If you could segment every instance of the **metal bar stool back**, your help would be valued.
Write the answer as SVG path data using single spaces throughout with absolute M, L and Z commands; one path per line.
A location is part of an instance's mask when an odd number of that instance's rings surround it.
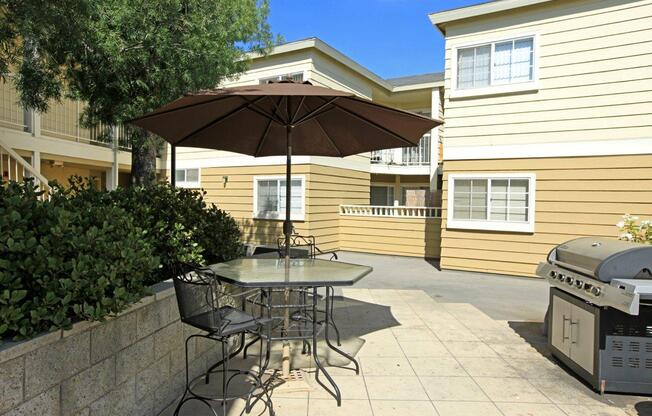
M 262 329 L 269 324 L 269 319 L 257 318 L 241 309 L 233 306 L 233 296 L 227 292 L 225 288 L 210 269 L 183 264 L 179 264 L 174 267 L 174 284 L 181 322 L 206 332 L 191 335 L 186 338 L 185 346 L 186 370 L 186 390 L 173 415 L 178 415 L 182 406 L 190 400 L 197 400 L 203 403 L 217 416 L 218 414 L 212 406 L 212 402 L 220 402 L 222 409 L 222 414 L 226 415 L 227 403 L 242 396 L 229 396 L 229 386 L 233 379 L 239 376 L 252 385 L 246 395 L 246 412 L 249 413 L 253 404 L 261 400 L 269 410 L 270 415 L 274 415 L 272 404 L 267 390 L 269 385 L 262 382 L 261 377 L 265 369 L 261 366 L 258 372 L 229 368 L 230 360 L 233 356 L 229 349 L 231 337 L 240 336 L 244 339 L 244 334 L 248 332 L 259 334 Z M 191 379 L 189 372 L 188 342 L 197 338 L 201 338 L 221 343 L 221 360 L 208 371 Z M 203 377 L 207 385 L 210 373 L 222 373 L 221 395 L 211 396 L 196 391 L 195 386 Z

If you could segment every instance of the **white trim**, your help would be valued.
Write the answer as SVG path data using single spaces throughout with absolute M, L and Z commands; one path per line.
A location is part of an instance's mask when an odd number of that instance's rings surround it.
M 524 233 L 534 233 L 535 223 L 535 214 L 536 174 L 532 173 L 513 172 L 507 173 L 490 173 L 456 174 L 448 174 L 447 220 L 446 229 L 460 229 L 479 230 L 500 231 Z M 529 181 L 528 197 L 528 221 L 523 223 L 510 222 L 504 221 L 480 220 L 459 220 L 453 218 L 455 182 L 456 179 L 495 179 L 493 178 L 526 179 Z M 490 189 L 488 186 L 487 202 L 488 208 L 490 205 Z
M 194 189 L 201 188 L 201 168 L 197 167 L 184 167 L 182 168 L 177 166 L 174 173 L 176 177 L 176 171 L 181 171 L 181 170 L 185 171 L 185 176 L 187 179 L 187 171 L 193 169 L 197 170 L 198 180 L 196 181 L 186 181 L 188 180 L 180 181 L 175 181 L 175 186 L 182 188 L 187 188 Z
M 475 5 L 437 12 L 429 14 L 429 18 L 432 24 L 436 26 L 445 35 L 444 24 L 449 22 L 483 15 L 487 14 L 500 12 L 517 8 L 548 2 L 552 0 L 505 0 L 501 1 L 493 1 Z
M 271 51 L 266 55 L 262 55 L 258 53 L 249 53 L 248 58 L 252 60 L 307 49 L 313 48 L 330 58 L 345 66 L 381 87 L 390 92 L 396 92 L 430 88 L 435 87 L 440 87 L 444 85 L 444 80 L 430 83 L 415 84 L 398 86 L 398 87 L 393 86 L 387 81 L 334 48 L 318 38 L 313 37 L 283 44 L 273 47 Z
M 446 147 L 444 151 L 444 160 L 471 160 L 494 159 L 528 158 L 563 157 L 599 156 L 626 155 L 652 154 L 652 138 L 640 138 L 638 139 L 621 139 L 594 141 L 564 142 L 497 145 L 481 145 Z
M 450 99 L 461 98 L 477 97 L 489 95 L 497 95 L 538 91 L 539 87 L 539 35 L 536 31 L 527 33 L 508 36 L 489 38 L 485 40 L 462 43 L 451 46 L 452 57 L 451 58 L 451 82 L 449 96 Z M 493 82 L 493 68 L 495 44 L 497 43 L 532 38 L 533 42 L 533 67 L 532 80 L 526 82 L 491 85 Z M 490 45 L 490 85 L 486 87 L 477 88 L 461 89 L 457 89 L 457 80 L 458 74 L 457 69 L 458 53 L 459 49 L 464 49 Z
M 261 216 L 258 212 L 258 191 L 257 182 L 260 180 L 284 180 L 287 178 L 283 175 L 258 175 L 253 177 L 253 210 L 252 215 L 254 219 L 275 220 L 285 220 L 285 213 L 279 213 Z M 301 200 L 301 211 L 299 214 L 291 213 L 291 221 L 305 221 L 305 210 L 306 186 L 305 175 L 292 175 L 292 180 L 299 179 L 301 180 L 301 187 L 302 191 Z

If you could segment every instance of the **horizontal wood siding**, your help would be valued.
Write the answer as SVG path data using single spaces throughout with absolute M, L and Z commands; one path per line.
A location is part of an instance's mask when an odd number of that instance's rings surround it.
M 452 173 L 531 172 L 536 174 L 536 196 L 535 230 L 534 234 L 446 229 L 446 220 L 443 221 L 441 265 L 446 268 L 533 276 L 537 262 L 545 260 L 548 252 L 557 244 L 581 236 L 618 237 L 618 231 L 615 225 L 625 212 L 652 220 L 652 155 L 637 156 L 616 156 L 569 158 L 514 159 L 469 161 L 444 161 L 443 204 L 443 219 L 447 216 L 448 175 Z
M 440 257 L 440 244 L 441 220 L 432 218 L 408 218 L 353 216 L 340 216 L 340 245 L 342 250 L 394 255 L 435 258 Z
M 340 220 L 339 209 L 340 204 L 369 204 L 370 198 L 370 176 L 369 172 L 364 172 L 318 165 L 310 165 L 307 202 L 310 233 L 315 236 L 319 248 L 323 250 L 334 250 L 340 248 L 339 222 Z
M 445 144 L 447 148 L 458 146 L 489 145 L 647 138 L 652 137 L 652 0 L 627 1 L 611 0 L 569 0 L 552 2 L 504 13 L 475 18 L 447 27 L 445 98 L 446 115 Z M 538 53 L 539 91 L 457 99 L 450 99 L 453 48 L 457 45 L 501 39 L 528 34 L 538 34 L 539 49 Z
M 339 204 L 369 204 L 369 173 L 345 169 L 316 165 L 293 165 L 293 175 L 304 175 L 306 183 L 306 213 L 304 221 L 295 221 L 294 226 L 298 233 L 305 235 L 315 235 L 320 250 L 334 250 L 339 248 Z M 282 235 L 282 221 L 253 219 L 253 176 L 279 176 L 285 174 L 285 166 L 275 165 L 273 166 L 251 166 L 203 168 L 201 172 L 201 187 L 207 191 L 206 198 L 208 203 L 213 203 L 230 213 L 241 225 L 243 232 L 243 240 L 250 243 L 276 245 L 278 237 Z M 225 184 L 224 176 L 229 176 Z

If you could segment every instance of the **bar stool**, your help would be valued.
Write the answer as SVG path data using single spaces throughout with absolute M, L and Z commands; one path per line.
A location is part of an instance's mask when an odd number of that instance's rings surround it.
M 227 403 L 243 396 L 229 396 L 228 388 L 233 379 L 239 376 L 249 380 L 252 386 L 246 394 L 245 412 L 249 414 L 254 404 L 262 400 L 269 412 L 270 416 L 274 416 L 273 405 L 268 391 L 272 383 L 263 383 L 262 376 L 269 361 L 270 347 L 268 342 L 265 363 L 262 362 L 262 341 L 261 348 L 259 371 L 232 369 L 229 366 L 233 354 L 228 351 L 229 342 L 232 337 L 240 336 L 244 341 L 244 334 L 252 333 L 258 336 L 265 330 L 269 331 L 271 320 L 267 318 L 259 318 L 229 304 L 226 299 L 232 300 L 248 293 L 232 294 L 228 292 L 210 269 L 184 264 L 177 264 L 174 268 L 174 284 L 181 320 L 185 324 L 206 332 L 192 335 L 185 340 L 186 387 L 182 398 L 174 412 L 176 416 L 184 404 L 191 400 L 198 400 L 210 408 L 215 416 L 219 415 L 210 403 L 219 402 L 222 408 L 222 415 L 226 415 Z M 211 367 L 209 371 L 190 380 L 189 372 L 188 347 L 190 341 L 195 338 L 202 338 L 221 343 L 222 360 Z M 214 397 L 198 393 L 195 389 L 197 382 L 204 378 L 207 385 L 211 373 L 222 373 L 222 390 L 220 396 Z

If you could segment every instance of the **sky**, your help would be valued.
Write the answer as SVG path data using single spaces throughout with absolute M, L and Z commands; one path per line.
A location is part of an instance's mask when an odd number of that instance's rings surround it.
M 317 37 L 383 78 L 388 78 L 442 71 L 444 63 L 444 40 L 442 34 L 429 22 L 428 13 L 480 3 L 487 0 L 270 0 L 270 12 L 269 21 L 273 33 L 282 35 L 286 42 L 313 37 Z

